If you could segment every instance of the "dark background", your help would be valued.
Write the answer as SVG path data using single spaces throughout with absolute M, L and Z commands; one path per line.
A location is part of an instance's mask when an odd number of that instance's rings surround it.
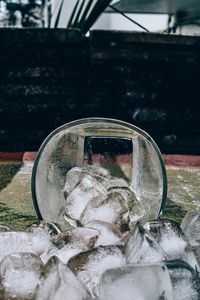
M 199 106 L 200 88 L 200 37 L 113 31 L 92 31 L 90 37 L 85 37 L 77 30 L 53 29 L 6 29 L 0 29 L 0 151 L 37 151 L 42 142 L 49 133 L 60 125 L 76 119 L 87 117 L 106 117 L 124 120 L 142 128 L 152 136 L 163 153 L 186 154 L 200 155 L 200 128 L 199 124 L 200 116 Z

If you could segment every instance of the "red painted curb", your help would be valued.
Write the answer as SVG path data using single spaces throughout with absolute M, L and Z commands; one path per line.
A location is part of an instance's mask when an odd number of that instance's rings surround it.
M 166 165 L 171 165 L 194 166 L 200 166 L 200 156 L 178 155 L 163 155 L 163 158 Z
M 164 161 L 166 165 L 173 165 L 192 166 L 200 166 L 200 156 L 179 155 L 168 155 L 164 154 L 163 157 Z M 0 152 L 0 162 L 34 162 L 37 155 L 37 152 Z
M 23 162 L 31 162 L 35 161 L 37 154 L 37 152 L 24 152 L 23 158 Z
M 0 162 L 30 162 L 34 162 L 35 159 L 37 155 L 37 152 L 0 152 Z
M 0 152 L 0 161 L 5 162 L 3 161 L 18 162 L 23 161 L 23 158 L 24 152 L 13 152 L 15 153 L 7 152 Z

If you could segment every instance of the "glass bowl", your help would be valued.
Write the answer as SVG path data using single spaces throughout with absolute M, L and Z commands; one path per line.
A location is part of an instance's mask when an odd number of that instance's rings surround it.
M 128 203 L 129 209 L 131 205 L 131 223 L 134 223 L 139 220 L 145 222 L 160 217 L 165 203 L 167 192 L 167 181 L 166 172 L 162 156 L 156 144 L 148 134 L 134 125 L 118 120 L 102 118 L 87 118 L 68 123 L 58 128 L 54 131 L 45 139 L 40 148 L 35 161 L 32 174 L 32 193 L 35 209 L 39 219 L 43 219 L 54 222 L 60 225 L 62 229 L 67 229 L 71 226 L 77 226 L 81 223 L 79 218 L 80 214 L 72 216 L 69 214 L 68 205 L 81 205 L 82 201 L 86 198 L 86 191 L 90 194 L 89 199 L 96 197 L 93 201 L 99 201 L 98 192 L 102 195 L 112 192 L 112 198 L 120 193 L 124 196 L 129 197 Z M 91 186 L 77 186 L 83 178 L 83 174 L 85 174 Z M 70 198 L 69 195 L 76 187 L 76 195 Z M 109 214 L 104 216 L 109 223 Z M 130 197 L 130 193 L 134 196 L 132 201 Z M 137 205 L 132 205 L 133 200 Z M 79 208 L 81 213 L 83 208 Z

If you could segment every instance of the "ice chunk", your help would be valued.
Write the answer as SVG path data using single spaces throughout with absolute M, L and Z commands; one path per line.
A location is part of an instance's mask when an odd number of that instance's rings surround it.
M 200 279 L 196 270 L 194 270 L 191 266 L 184 262 L 180 260 L 171 260 L 173 261 L 169 261 L 165 262 L 169 272 L 173 287 L 174 300 L 196 300 L 200 299 Z
M 183 220 L 182 219 L 181 227 L 184 233 L 188 240 L 200 240 L 200 211 L 189 211 L 185 216 Z
M 33 254 L 29 253 L 16 253 L 4 257 L 0 265 L 1 284 L 3 291 L 3 297 L 0 299 L 32 299 L 37 285 L 39 282 L 43 269 L 43 263 L 38 257 Z
M 78 300 L 90 300 L 91 297 L 85 287 L 78 280 L 68 267 L 59 261 L 56 257 L 52 257 L 49 262 L 45 265 L 44 276 L 36 291 L 34 299 L 37 300 L 59 300 L 63 299 Z
M 97 198 L 102 200 L 103 201 L 106 196 L 106 191 L 102 185 L 95 179 L 89 175 L 86 175 L 80 182 L 73 190 L 67 198 L 66 201 L 66 216 L 76 220 L 79 220 L 81 214 L 88 202 L 92 200 Z
M 200 255 L 200 244 L 198 245 L 197 246 L 198 242 L 193 240 L 194 241 L 189 241 L 186 245 L 183 253 L 181 257 L 180 255 L 180 259 L 181 259 L 186 262 L 193 267 L 193 268 L 198 270 L 199 272 L 200 270 L 200 259 L 199 261 Z
M 128 185 L 127 181 L 122 178 L 112 177 L 106 169 L 94 166 L 86 166 L 84 167 L 76 167 L 68 171 L 65 187 L 63 191 L 65 193 L 66 201 L 66 213 L 64 217 L 67 222 L 74 227 L 80 226 L 80 222 L 83 225 L 93 220 L 108 221 L 118 226 L 122 232 L 129 230 L 129 225 L 132 225 L 142 217 L 144 213 L 142 206 L 138 202 L 135 194 Z
M 197 266 L 199 268 L 195 257 L 193 252 L 191 248 L 187 247 L 187 243 L 184 238 L 184 235 L 179 225 L 179 224 L 174 221 L 170 220 L 155 220 L 157 221 L 152 221 L 145 224 L 145 226 L 154 237 L 158 243 L 161 248 L 167 253 L 169 258 L 172 259 L 181 259 L 187 262 L 193 266 L 193 267 Z
M 58 247 L 60 248 L 66 244 L 68 243 L 82 245 L 89 249 L 93 247 L 99 235 L 99 231 L 94 229 L 90 228 L 77 227 L 77 228 L 63 232 L 55 236 L 51 239 L 54 244 Z
M 172 220 L 171 220 L 157 219 L 159 220 L 154 220 L 146 223 L 144 226 L 144 228 L 148 230 L 152 236 L 156 239 L 157 242 L 159 242 L 165 237 L 170 237 L 171 235 L 175 235 L 179 237 L 183 237 L 183 233 L 181 228 L 179 224 L 176 222 Z
M 135 194 L 131 189 L 130 187 L 123 187 L 119 188 L 113 188 L 112 191 L 113 192 L 119 193 L 123 197 L 127 207 L 128 207 L 128 210 L 130 221 L 129 225 L 131 229 L 139 219 L 141 219 L 144 214 L 144 209 L 141 203 L 139 203 Z
M 119 246 L 99 246 L 99 247 L 79 254 L 71 258 L 68 263 L 68 266 L 82 283 L 85 285 L 92 295 L 94 297 L 98 297 L 98 286 L 100 278 L 102 273 L 108 269 L 125 265 L 126 261 L 124 256 Z
M 58 225 L 52 222 L 43 220 L 38 220 L 40 221 L 35 222 L 27 227 L 25 230 L 25 231 L 34 233 L 39 232 L 44 232 L 44 235 L 46 232 L 49 236 L 53 236 L 58 234 L 62 232 L 61 231 Z
M 81 168 L 84 168 L 82 169 L 89 173 L 93 175 L 93 176 L 97 176 L 106 177 L 106 178 L 110 177 L 110 171 L 107 169 L 99 166 L 91 165 L 87 165 Z
M 27 232 L 16 232 L 10 231 L 12 232 L 0 232 L 0 260 L 6 255 L 13 253 L 25 252 L 29 252 L 33 253 L 37 255 L 41 255 L 44 251 L 52 245 L 50 238 L 46 233 L 42 232 L 37 232 L 33 233 Z
M 122 178 L 112 177 L 107 177 L 102 183 L 105 187 L 107 190 L 111 190 L 115 188 L 127 188 L 128 186 L 128 184 L 126 180 Z
M 164 250 L 160 247 L 156 241 L 142 226 L 139 222 L 138 222 L 135 227 L 124 247 L 125 255 L 128 263 L 149 263 L 160 262 L 166 258 L 168 257 Z
M 187 250 L 188 246 L 190 251 L 190 248 L 193 252 L 200 267 L 200 240 L 190 240 L 187 245 L 186 248 Z
M 149 264 L 145 265 L 129 265 L 121 267 L 108 270 L 103 274 L 100 282 L 99 295 L 99 300 L 106 300 L 110 299 L 117 300 L 128 300 L 132 299 L 137 300 L 153 300 L 158 299 L 173 300 L 173 291 L 171 281 L 167 269 L 164 265 L 160 264 Z
M 182 237 L 183 237 L 182 231 L 180 227 L 176 222 L 169 220 L 156 220 L 158 221 L 154 221 L 146 223 L 144 227 L 148 229 L 151 234 L 156 240 L 159 244 L 160 247 L 168 254 L 171 259 L 180 257 L 184 251 L 185 247 L 187 243 L 186 242 Z
M 95 229 L 78 227 L 72 230 L 70 230 L 61 233 L 52 237 L 51 239 L 52 243 L 56 246 L 50 246 L 41 256 L 42 261 L 45 263 L 53 256 L 59 257 L 61 261 L 66 264 L 70 258 L 79 253 L 87 250 L 93 247 L 99 235 L 99 231 Z
M 78 184 L 82 180 L 85 175 L 89 175 L 95 178 L 99 181 L 101 182 L 102 181 L 106 178 L 103 177 L 110 177 L 110 175 L 109 171 L 103 168 L 96 166 L 90 165 L 86 165 L 88 166 L 80 167 L 75 167 L 68 171 L 67 173 L 65 185 L 63 190 L 65 197 L 66 198 Z
M 110 223 L 107 222 L 94 220 L 95 221 L 91 221 L 85 225 L 85 227 L 89 227 L 97 229 L 100 233 L 100 234 L 97 240 L 96 239 L 95 247 L 99 246 L 100 245 L 108 245 L 119 244 L 121 241 L 122 235 L 118 228 L 114 225 Z
M 73 168 L 67 172 L 66 180 L 65 185 L 63 191 L 63 192 L 65 196 L 66 197 L 70 194 L 76 185 L 78 184 L 85 174 L 84 170 L 83 170 L 79 167 L 75 167 Z
M 40 257 L 43 263 L 46 264 L 50 258 L 51 258 L 54 256 L 58 258 L 65 264 L 67 264 L 70 258 L 76 255 L 77 254 L 87 250 L 87 248 L 85 247 L 80 247 L 80 245 L 73 245 L 69 244 L 64 246 L 60 249 L 54 246 L 51 247 L 46 250 Z
M 117 226 L 120 230 L 121 231 L 127 231 L 129 228 L 129 220 L 128 207 L 127 207 L 124 199 L 120 193 L 115 192 L 111 191 L 113 192 L 108 193 L 106 198 L 105 198 L 103 202 L 101 199 L 97 198 L 91 200 L 87 205 L 83 211 L 80 218 L 80 222 L 84 225 L 93 220 L 97 220 L 106 222 L 107 221 Z

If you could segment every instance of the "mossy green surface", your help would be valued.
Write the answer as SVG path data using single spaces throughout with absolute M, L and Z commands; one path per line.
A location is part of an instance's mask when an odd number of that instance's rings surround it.
M 17 163 L 1 163 L 0 166 L 0 223 L 8 226 L 16 230 L 21 230 L 25 228 L 30 224 L 34 222 L 37 218 L 33 205 L 31 193 L 31 175 L 33 164 L 28 164 L 24 165 Z
M 170 201 L 166 201 L 166 203 L 163 212 L 162 219 L 170 219 L 175 221 L 179 223 L 181 223 L 182 220 L 187 212 L 191 210 L 195 210 L 196 208 L 196 206 L 191 204 L 181 203 L 177 203 Z

